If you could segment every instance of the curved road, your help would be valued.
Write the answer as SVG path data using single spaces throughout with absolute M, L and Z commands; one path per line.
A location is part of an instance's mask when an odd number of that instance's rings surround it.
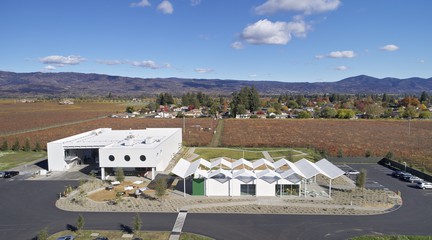
M 358 169 L 365 168 L 368 172 L 368 178 L 376 181 L 394 191 L 401 191 L 404 202 L 401 208 L 391 213 L 369 216 L 324 216 L 302 215 L 268 215 L 246 214 L 188 214 L 182 231 L 202 234 L 218 239 L 345 239 L 354 236 L 377 233 L 390 234 L 421 235 L 432 235 L 431 221 L 432 217 L 432 191 L 417 189 L 388 175 L 391 171 L 380 165 L 368 165 L 354 165 Z M 56 193 L 62 191 L 65 186 L 75 182 L 57 181 L 27 181 L 0 179 L 0 190 L 1 194 L 0 207 L 0 239 L 30 239 L 36 236 L 37 232 L 46 227 L 52 232 L 65 230 L 69 224 L 74 226 L 79 212 L 67 212 L 57 209 L 54 205 Z M 99 213 L 88 212 L 82 213 L 85 219 L 85 229 L 111 229 L 120 230 L 122 224 L 130 226 L 135 213 Z M 140 213 L 143 224 L 142 230 L 171 231 L 174 225 L 177 215 L 176 213 Z

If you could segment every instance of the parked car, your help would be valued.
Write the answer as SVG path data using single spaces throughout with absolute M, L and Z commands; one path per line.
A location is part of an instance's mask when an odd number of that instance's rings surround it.
M 6 171 L 3 177 L 5 178 L 9 178 L 13 177 L 17 175 L 19 175 L 19 171 Z
M 399 177 L 399 179 L 404 180 L 406 178 L 408 178 L 414 175 L 411 174 L 406 172 L 403 172 Z
M 421 189 L 432 189 L 432 183 L 428 182 L 426 182 L 422 181 L 424 182 L 419 182 L 417 183 L 417 187 Z
M 398 178 L 404 173 L 406 172 L 400 171 L 393 171 L 392 174 L 393 177 L 397 177 Z
M 73 240 L 76 238 L 72 235 L 67 235 L 59 237 L 58 236 L 57 240 Z
M 0 178 L 3 178 L 5 174 L 4 170 L 3 172 L 2 170 L 0 173 Z
M 350 170 L 346 172 L 345 171 L 345 175 L 356 175 L 360 174 L 360 172 L 356 170 L 352 169 Z
M 411 182 L 412 183 L 417 182 L 421 182 L 424 180 L 416 176 L 412 175 L 406 175 L 408 176 L 404 176 L 403 180 L 407 182 Z

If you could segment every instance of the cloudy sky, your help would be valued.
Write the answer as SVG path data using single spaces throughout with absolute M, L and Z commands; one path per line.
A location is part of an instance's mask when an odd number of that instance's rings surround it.
M 294 82 L 326 82 L 335 81 L 348 77 L 363 74 L 381 78 L 386 77 L 432 77 L 432 0 L 426 0 L 122 0 L 1 0 L 0 5 L 0 70 L 19 72 L 84 72 L 136 77 L 166 77 L 256 80 L 270 80 Z

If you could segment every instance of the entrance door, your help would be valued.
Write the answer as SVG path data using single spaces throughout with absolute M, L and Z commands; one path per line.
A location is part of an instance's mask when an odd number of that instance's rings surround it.
M 203 196 L 204 194 L 204 179 L 193 179 L 192 186 L 192 195 L 196 195 Z

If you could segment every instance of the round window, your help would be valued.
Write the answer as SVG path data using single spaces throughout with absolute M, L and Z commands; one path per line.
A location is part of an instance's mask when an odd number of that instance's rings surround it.
M 109 158 L 110 161 L 114 161 L 115 159 L 116 158 L 112 155 L 110 155 Z
M 130 156 L 129 155 L 125 155 L 124 157 L 125 161 L 130 161 Z
M 145 161 L 146 160 L 146 156 L 145 155 L 141 155 L 140 158 L 141 161 Z

